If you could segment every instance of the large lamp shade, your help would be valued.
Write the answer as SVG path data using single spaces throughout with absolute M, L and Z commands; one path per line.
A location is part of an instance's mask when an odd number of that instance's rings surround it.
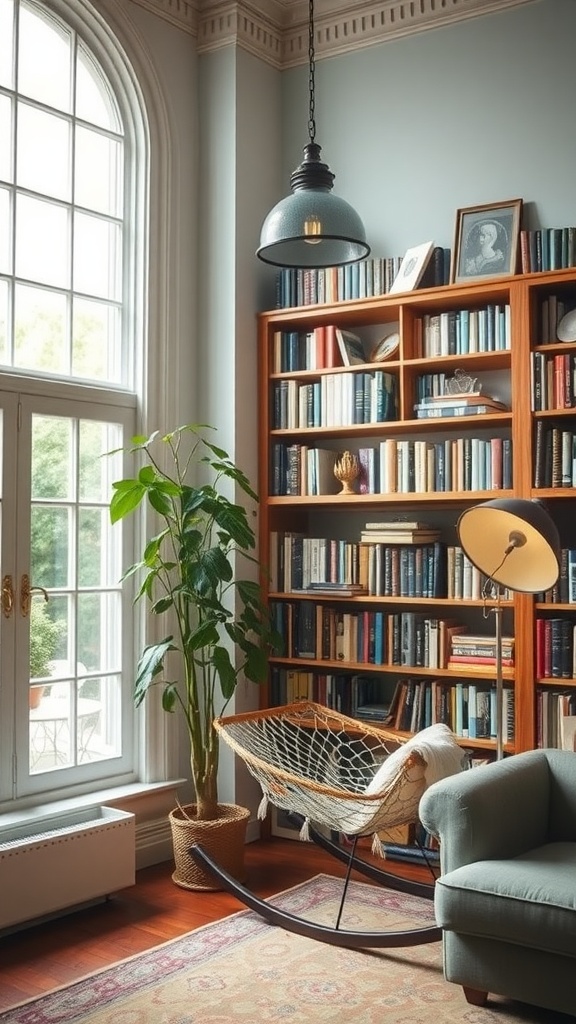
M 535 593 L 545 591 L 555 584 L 559 576 L 560 542 L 556 525 L 543 505 L 538 501 L 511 498 L 488 501 L 465 510 L 460 517 L 457 528 L 461 545 L 470 561 L 484 574 L 502 586 L 518 592 Z

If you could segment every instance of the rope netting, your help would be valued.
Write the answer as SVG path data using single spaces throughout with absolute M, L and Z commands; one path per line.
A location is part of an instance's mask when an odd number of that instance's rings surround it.
M 215 726 L 220 735 L 243 760 L 262 788 L 263 799 L 258 816 L 265 817 L 268 801 L 281 809 L 301 815 L 307 820 L 351 836 L 377 834 L 393 827 L 417 821 L 419 802 L 425 788 L 425 760 L 416 750 L 404 750 L 397 736 L 314 703 L 304 701 L 293 704 L 216 719 Z

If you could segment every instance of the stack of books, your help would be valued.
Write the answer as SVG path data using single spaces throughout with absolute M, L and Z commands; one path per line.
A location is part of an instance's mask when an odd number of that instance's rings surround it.
M 429 544 L 438 540 L 440 536 L 440 531 L 421 521 L 406 521 L 395 520 L 391 521 L 367 522 L 361 533 L 360 539 L 363 543 L 386 544 Z
M 497 650 L 495 637 L 465 633 L 452 636 L 450 640 L 450 654 L 448 660 L 448 667 L 453 669 L 470 671 L 476 669 L 483 671 L 496 665 Z M 514 636 L 503 636 L 501 641 L 502 645 L 502 668 L 510 668 L 514 666 Z
M 509 411 L 509 407 L 504 403 L 492 397 L 481 392 L 470 393 L 455 395 L 446 394 L 429 396 L 423 398 L 413 406 L 417 418 L 427 418 L 461 416 L 466 416 Z

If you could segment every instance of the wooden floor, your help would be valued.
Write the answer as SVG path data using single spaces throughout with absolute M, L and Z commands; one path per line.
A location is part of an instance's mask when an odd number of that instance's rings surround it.
M 234 897 L 223 892 L 194 893 L 176 886 L 171 879 L 172 863 L 164 863 L 138 872 L 136 885 L 122 891 L 106 902 L 0 938 L 0 1010 L 39 995 L 196 928 L 244 909 Z M 320 872 L 342 876 L 346 868 L 313 844 L 273 839 L 249 844 L 246 849 L 247 885 L 261 897 L 271 896 Z M 387 867 L 412 877 L 428 879 L 421 868 L 388 863 Z

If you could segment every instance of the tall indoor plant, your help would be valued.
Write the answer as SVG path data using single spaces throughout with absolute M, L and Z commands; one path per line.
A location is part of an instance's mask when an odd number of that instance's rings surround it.
M 162 528 L 145 542 L 141 558 L 125 572 L 123 578 L 143 574 L 136 599 L 147 598 L 154 614 L 169 613 L 174 632 L 145 647 L 138 662 L 135 686 L 135 702 L 138 707 L 155 684 L 161 685 L 163 710 L 182 713 L 187 729 L 195 804 L 186 809 L 185 817 L 201 822 L 220 821 L 225 811 L 218 798 L 219 739 L 213 725 L 214 717 L 225 709 L 242 677 L 260 684 L 266 678 L 268 652 L 273 638 L 258 582 L 237 575 L 241 560 L 254 562 L 255 533 L 250 520 L 251 513 L 241 504 L 234 504 L 223 492 L 236 484 L 253 502 L 259 500 L 244 473 L 232 462 L 226 451 L 211 442 L 205 434 L 213 428 L 188 424 L 162 436 L 157 431 L 148 438 L 134 437 L 130 451 L 143 459 L 136 477 L 114 482 L 109 514 L 113 523 L 132 514 L 146 501 Z M 166 664 L 169 652 L 179 652 L 178 678 L 167 679 Z

